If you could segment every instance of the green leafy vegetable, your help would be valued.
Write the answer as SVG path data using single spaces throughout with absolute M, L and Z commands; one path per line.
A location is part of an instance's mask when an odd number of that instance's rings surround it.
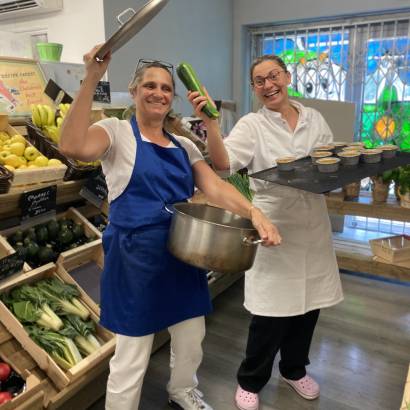
M 82 321 L 78 316 L 72 315 L 67 315 L 63 320 L 64 324 L 64 328 L 59 332 L 62 334 L 73 339 L 82 354 L 88 355 L 92 353 L 102 346 L 101 345 L 93 334 L 95 331 L 95 324 L 91 320 L 86 322 Z
M 66 370 L 67 370 L 74 366 L 82 360 L 81 354 L 72 340 L 60 334 L 47 330 L 40 329 L 36 326 L 28 326 L 26 330 L 35 343 L 36 343 L 46 351 L 56 362 L 59 366 Z
M 12 290 L 10 294 L 2 299 L 8 307 L 16 316 L 21 321 L 31 322 L 40 320 L 39 325 L 58 331 L 63 325 L 62 321 L 50 307 L 43 295 L 34 287 L 29 285 L 22 285 Z M 18 304 L 18 302 L 30 302 L 30 304 Z M 33 319 L 34 317 L 38 318 L 34 320 L 28 320 L 29 318 Z M 25 319 L 20 319 L 20 317 Z
M 50 278 L 38 281 L 36 287 L 57 313 L 62 314 L 73 314 L 79 316 L 85 321 L 89 316 L 89 310 L 77 299 L 80 293 L 75 285 L 67 284 L 55 278 Z
M 253 197 L 253 193 L 250 189 L 249 179 L 248 175 L 244 175 L 237 173 L 232 175 L 227 178 L 227 182 L 231 183 L 235 188 L 251 202 L 252 202 Z

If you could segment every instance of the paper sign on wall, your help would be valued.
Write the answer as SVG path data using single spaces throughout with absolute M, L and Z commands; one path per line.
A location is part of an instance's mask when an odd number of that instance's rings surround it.
M 44 76 L 38 63 L 34 60 L 14 58 L 6 58 L 0 57 L 0 113 L 4 113 L 13 116 L 27 116 L 31 115 L 30 104 L 47 104 L 51 106 L 52 102 L 43 92 L 46 85 Z

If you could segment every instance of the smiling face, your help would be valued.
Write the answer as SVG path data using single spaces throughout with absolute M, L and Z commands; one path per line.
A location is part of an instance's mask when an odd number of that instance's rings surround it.
M 137 113 L 147 118 L 155 120 L 164 120 L 171 107 L 174 94 L 174 89 L 171 74 L 165 69 L 158 67 L 151 67 L 146 69 L 141 79 L 131 93 L 136 106 Z
M 288 93 L 287 88 L 290 83 L 291 79 L 290 73 L 286 71 L 275 61 L 270 60 L 266 60 L 254 66 L 252 74 L 253 89 L 259 101 L 269 109 L 275 111 L 279 111 L 282 106 L 288 104 Z

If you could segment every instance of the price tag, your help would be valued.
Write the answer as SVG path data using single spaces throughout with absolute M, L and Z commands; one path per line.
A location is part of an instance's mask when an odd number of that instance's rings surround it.
M 14 254 L 8 256 L 1 259 L 0 260 L 0 280 L 4 279 L 11 275 L 19 272 L 23 270 L 24 259 L 22 259 L 18 253 L 14 253 Z
M 99 81 L 99 82 L 94 93 L 93 100 L 94 101 L 104 103 L 110 103 L 111 101 L 110 88 L 110 83 L 107 81 Z
M 91 203 L 98 208 L 102 208 L 101 207 L 108 194 L 108 189 L 106 183 L 105 178 L 101 170 L 97 170 L 89 177 L 80 191 L 80 195 Z
M 21 197 L 21 214 L 22 212 L 21 220 L 25 222 L 26 221 L 31 218 L 36 218 L 45 214 L 53 212 L 55 213 L 56 205 L 56 195 L 57 189 L 56 185 L 51 186 L 23 193 Z
M 57 106 L 60 103 L 71 103 L 74 99 L 68 94 L 56 83 L 51 79 L 50 79 L 47 84 L 44 90 L 44 93 L 54 101 Z

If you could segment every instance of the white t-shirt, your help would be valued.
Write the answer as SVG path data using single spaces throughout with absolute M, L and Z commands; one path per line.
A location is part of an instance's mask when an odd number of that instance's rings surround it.
M 106 179 L 108 190 L 108 201 L 111 202 L 120 195 L 126 188 L 130 180 L 136 159 L 138 162 L 137 149 L 137 142 L 132 129 L 130 122 L 125 120 L 120 120 L 116 118 L 108 118 L 93 124 L 103 128 L 109 136 L 110 141 L 110 145 L 102 158 L 102 168 Z M 173 135 L 186 151 L 188 155 L 191 166 L 203 158 L 202 154 L 193 142 L 184 137 Z M 172 149 L 177 148 L 171 140 L 167 148 Z M 143 141 L 151 142 L 150 140 L 141 135 Z

